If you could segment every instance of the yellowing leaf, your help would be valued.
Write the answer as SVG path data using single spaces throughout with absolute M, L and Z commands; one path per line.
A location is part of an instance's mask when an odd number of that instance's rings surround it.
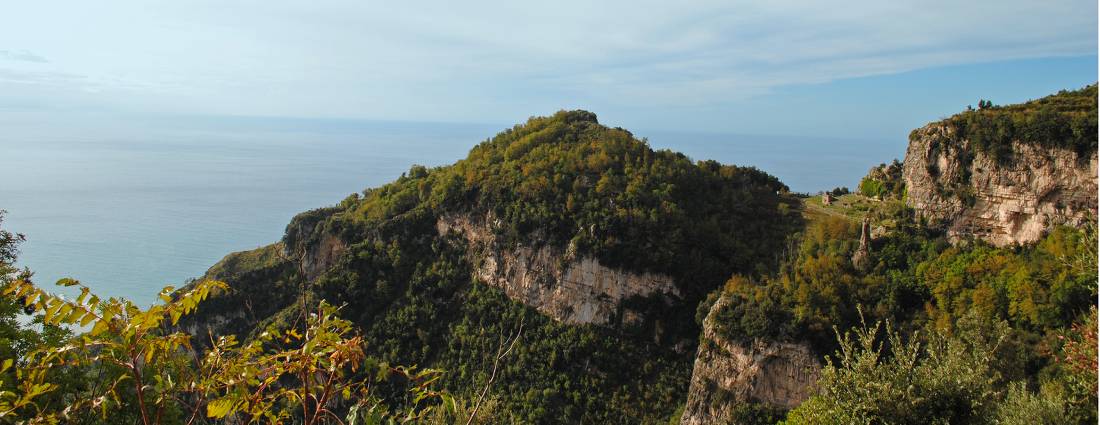
M 84 316 L 80 321 L 80 326 L 84 327 L 85 326 L 97 317 L 91 312 L 87 312 Z
M 90 336 L 96 336 L 108 330 L 108 325 L 106 320 L 100 320 L 95 324 L 90 332 Z
M 83 304 L 90 292 L 89 288 L 85 287 L 81 287 L 81 294 L 78 296 L 77 301 L 78 304 Z
M 223 418 L 231 412 L 235 403 L 230 399 L 219 399 L 210 401 L 207 405 L 207 417 L 219 419 Z

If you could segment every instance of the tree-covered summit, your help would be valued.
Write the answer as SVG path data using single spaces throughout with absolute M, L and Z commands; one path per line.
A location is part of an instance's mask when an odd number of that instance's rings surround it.
M 268 324 L 287 325 L 301 313 L 295 309 L 319 299 L 341 307 L 340 315 L 358 325 L 369 342 L 366 355 L 384 362 L 419 365 L 448 371 L 443 378 L 445 386 L 466 397 L 487 384 L 487 358 L 495 349 L 500 335 L 523 329 L 524 336 L 511 355 L 493 392 L 503 423 L 629 423 L 665 421 L 682 402 L 699 328 L 692 318 L 698 302 L 735 272 L 754 276 L 777 262 L 778 252 L 801 222 L 800 203 L 778 179 L 754 168 L 699 161 L 669 150 L 655 150 L 626 130 L 601 125 L 590 111 L 563 111 L 550 116 L 532 118 L 474 146 L 466 157 L 452 165 L 432 168 L 416 166 L 391 183 L 350 196 L 337 205 L 299 214 L 289 225 L 281 244 L 230 257 L 211 270 L 212 276 L 225 279 L 236 291 L 207 301 L 207 309 L 196 322 L 224 324 L 220 332 L 247 334 Z M 678 295 L 664 294 L 626 298 L 620 307 L 635 312 L 640 319 L 615 321 L 607 326 L 572 326 L 554 321 L 473 277 L 484 261 L 463 238 L 438 232 L 439 220 L 462 215 L 494 233 L 496 244 L 488 255 L 507 255 L 514 247 L 550 247 L 565 263 L 587 256 L 618 270 L 669 274 L 679 287 Z M 218 321 L 219 314 L 236 315 L 244 320 Z M 598 296 L 581 291 L 574 296 Z
M 948 118 L 944 122 L 955 129 L 957 138 L 968 140 L 980 152 L 987 153 L 1004 162 L 1012 157 L 1012 143 L 1016 141 L 1033 145 L 1074 150 L 1081 158 L 1097 153 L 1098 92 L 1096 83 L 1077 90 L 1064 90 L 1052 95 L 1018 104 L 999 106 L 988 100 L 980 100 L 978 109 L 969 108 L 965 111 Z
M 726 165 L 713 161 L 694 161 L 681 153 L 651 149 L 646 140 L 636 138 L 627 130 L 600 125 L 594 113 L 577 110 L 527 120 L 475 146 L 466 158 L 453 165 L 429 169 L 415 166 L 399 180 L 345 200 L 337 216 L 361 223 L 376 223 L 418 210 L 433 216 L 454 212 L 499 220 L 494 228 L 501 240 L 508 243 L 540 246 L 544 244 L 596 257 L 606 264 L 627 269 L 661 272 L 688 278 L 711 289 L 735 270 L 751 272 L 771 256 L 800 219 L 792 210 L 797 203 L 784 195 L 789 189 L 776 178 L 753 167 Z

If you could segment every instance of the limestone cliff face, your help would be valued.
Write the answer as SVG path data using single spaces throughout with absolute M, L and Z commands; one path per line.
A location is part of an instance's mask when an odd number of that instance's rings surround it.
M 455 231 L 466 239 L 470 246 L 470 254 L 477 278 L 490 285 L 500 288 L 511 298 L 532 307 L 557 320 L 572 324 L 612 325 L 618 320 L 627 322 L 639 319 L 636 314 L 627 310 L 620 310 L 620 302 L 634 296 L 649 296 L 653 295 L 678 296 L 679 292 L 672 278 L 665 275 L 631 272 L 613 269 L 603 265 L 595 258 L 585 256 L 578 258 L 572 249 L 562 250 L 547 246 L 537 247 L 520 246 L 508 248 L 500 246 L 492 229 L 495 220 L 489 215 L 483 218 L 466 215 L 446 215 L 437 221 L 437 230 L 443 236 Z
M 333 213 L 333 209 L 317 209 L 294 217 L 287 227 L 282 244 L 284 248 L 284 256 L 297 262 L 299 269 L 305 276 L 307 280 L 313 280 L 333 266 L 347 248 L 347 243 L 332 231 L 324 228 L 325 219 Z
M 312 280 L 316 278 L 335 264 L 335 263 L 347 248 L 347 244 L 337 236 L 330 234 L 324 234 L 318 242 L 314 245 L 306 247 L 301 253 L 301 267 L 307 279 Z
M 1090 158 L 1079 158 L 1074 151 L 1014 142 L 1012 148 L 1014 153 L 1012 163 L 1000 164 L 991 156 L 972 149 L 968 140 L 955 141 L 954 128 L 942 123 L 934 123 L 915 131 L 911 137 L 904 163 L 904 178 L 908 194 L 908 204 L 920 215 L 943 225 L 951 239 L 974 236 L 999 246 L 1036 241 L 1053 226 L 1061 224 L 1078 225 L 1097 213 L 1097 156 L 1094 152 Z
M 714 322 L 716 311 L 724 307 L 729 298 L 722 297 L 713 306 L 704 323 L 703 334 L 696 358 L 687 400 L 680 425 L 728 424 L 736 423 L 735 408 L 742 403 L 763 403 L 786 409 L 794 408 L 810 396 L 819 376 L 821 365 L 807 344 L 776 342 L 759 339 L 748 341 L 731 341 L 717 334 Z

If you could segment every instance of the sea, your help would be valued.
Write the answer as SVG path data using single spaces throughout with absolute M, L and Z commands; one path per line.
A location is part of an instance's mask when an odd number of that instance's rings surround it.
M 337 203 L 350 194 L 391 182 L 415 164 L 430 166 L 446 165 L 464 157 L 471 147 L 504 129 L 509 125 L 237 117 L 188 117 L 118 122 L 106 129 L 85 123 L 39 122 L 0 135 L 0 210 L 6 210 L 0 228 L 25 235 L 17 264 L 34 272 L 34 281 L 47 287 L 62 277 L 76 278 L 102 297 L 125 297 L 146 306 L 154 302 L 161 287 L 178 286 L 200 275 L 227 253 L 256 248 L 279 240 L 290 218 L 300 212 Z M 695 159 L 714 159 L 724 163 L 755 166 L 779 177 L 795 191 L 811 193 L 839 186 L 854 187 L 871 166 L 901 157 L 905 144 L 903 135 L 894 140 L 875 140 L 656 131 L 634 131 L 636 137 L 646 137 L 653 148 L 680 151 Z M 83 132 L 84 124 L 95 129 Z

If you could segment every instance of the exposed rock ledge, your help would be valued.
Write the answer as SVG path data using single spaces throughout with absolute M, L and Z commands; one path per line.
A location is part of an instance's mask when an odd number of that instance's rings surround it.
M 821 365 L 808 345 L 755 339 L 751 341 L 730 341 L 717 334 L 713 321 L 717 311 L 728 303 L 728 298 L 722 297 L 713 306 L 704 323 L 702 341 L 699 347 L 686 403 L 680 425 L 726 424 L 735 423 L 735 408 L 742 403 L 763 403 L 787 409 L 794 408 L 810 396 L 819 376 Z
M 974 235 L 998 246 L 1036 241 L 1054 225 L 1065 224 L 1078 227 L 1097 212 L 1097 157 L 1095 152 L 1090 158 L 1080 158 L 1071 150 L 1048 148 L 1017 142 L 1013 143 L 1014 160 L 1009 164 L 999 164 L 989 155 L 974 151 L 967 139 L 955 143 L 952 128 L 942 123 L 934 123 L 915 131 L 910 141 L 904 163 L 904 177 L 908 194 L 908 203 L 921 216 L 943 223 L 951 239 Z M 973 154 L 972 162 L 965 160 L 967 154 Z
M 656 294 L 679 295 L 673 279 L 665 275 L 629 272 L 606 267 L 593 257 L 573 258 L 573 254 L 546 246 L 535 248 L 523 246 L 502 249 L 497 243 L 496 237 L 490 226 L 495 222 L 491 216 L 479 219 L 464 215 L 445 215 L 437 221 L 437 229 L 441 236 L 453 231 L 460 233 L 469 243 L 476 277 L 486 283 L 502 289 L 510 298 L 523 303 L 559 321 L 572 324 L 612 325 L 617 320 L 635 320 L 638 316 L 628 311 L 619 312 L 619 302 L 634 296 L 648 296 Z
M 295 261 L 307 280 L 314 280 L 333 266 L 339 259 L 347 248 L 347 243 L 337 235 L 325 230 L 323 225 L 326 218 L 336 210 L 329 208 L 309 211 L 295 216 L 288 225 L 282 242 L 284 256 Z

